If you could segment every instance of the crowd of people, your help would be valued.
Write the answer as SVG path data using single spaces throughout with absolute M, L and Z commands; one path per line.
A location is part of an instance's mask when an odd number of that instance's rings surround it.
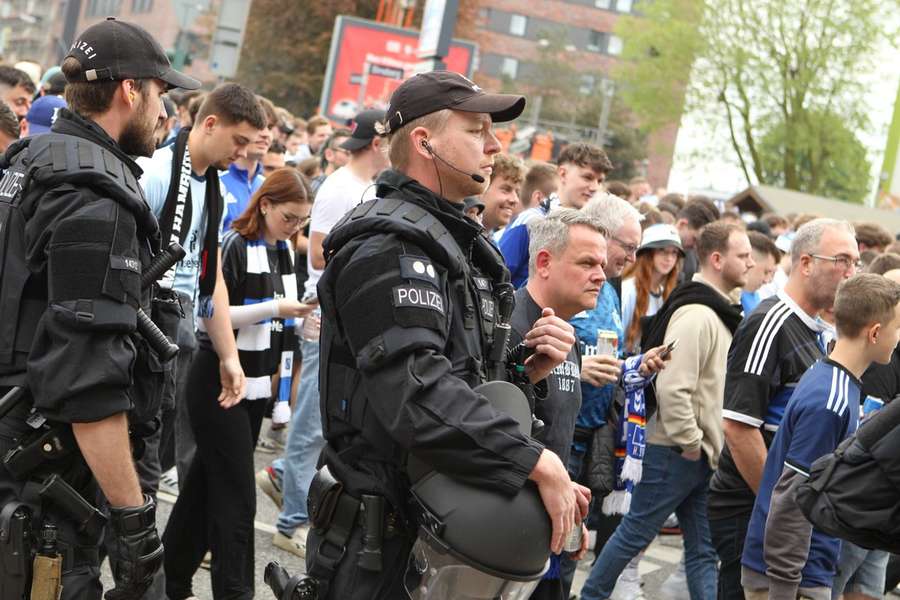
M 253 598 L 256 485 L 280 508 L 272 545 L 305 559 L 315 575 L 334 530 L 313 525 L 320 502 L 312 493 L 324 463 L 349 491 L 366 454 L 416 457 L 469 481 L 514 493 L 530 478 L 539 490 L 553 528 L 549 566 L 529 590 L 531 598 L 569 600 L 577 563 L 591 549 L 597 557 L 579 594 L 582 599 L 642 600 L 640 558 L 663 528 L 681 530 L 685 557 L 659 593 L 674 599 L 878 599 L 898 584 L 887 552 L 862 548 L 815 530 L 797 506 L 792 485 L 857 429 L 868 397 L 887 405 L 900 393 L 900 243 L 878 223 L 850 223 L 817 215 L 741 215 L 704 197 L 654 191 L 646 180 L 606 181 L 614 167 L 601 147 L 571 142 L 550 163 L 504 154 L 490 126 L 519 115 L 525 100 L 485 93 L 460 76 L 428 74 L 401 85 L 388 110 L 362 110 L 349 124 L 299 117 L 239 84 L 225 83 L 209 91 L 173 89 L 154 97 L 148 85 L 114 89 L 113 107 L 160 105 L 153 122 L 138 123 L 116 138 L 126 154 L 135 155 L 141 195 L 159 225 L 159 240 L 183 245 L 186 255 L 160 278 L 152 315 L 179 351 L 159 388 L 158 426 L 144 432 L 135 466 L 142 494 L 155 499 L 160 491 L 178 496 L 162 537 L 165 568 L 148 583 L 147 598 L 191 599 L 194 574 L 206 563 L 216 599 Z M 111 105 L 82 79 L 85 63 L 71 57 L 36 80 L 12 66 L 0 65 L 0 148 L 14 156 L 25 139 L 107 126 Z M 489 351 L 448 342 L 459 331 L 476 329 L 492 341 L 503 327 L 498 281 L 515 289 L 509 347 L 530 347 L 535 354 L 520 365 L 537 427 L 526 441 L 480 404 L 469 416 L 454 413 L 484 376 L 446 382 L 447 372 L 489 373 Z M 430 231 L 469 249 L 471 290 L 454 288 L 452 251 L 444 261 L 391 225 L 355 225 L 353 220 L 391 214 L 409 194 L 428 207 L 404 216 L 411 224 L 444 212 Z M 390 540 L 403 512 L 393 471 L 367 465 L 364 476 L 381 480 L 385 510 L 384 572 L 403 574 L 411 546 Z M 375 584 L 357 573 L 332 582 L 331 597 L 389 597 L 403 588 L 399 581 Z M 254 473 L 254 451 L 273 455 L 271 465 Z M 563 533 L 582 530 L 577 547 L 563 549 Z M 375 421 L 375 438 L 358 445 L 355 436 Z M 492 272 L 482 252 L 506 267 Z M 435 421 L 459 428 L 454 436 L 435 426 Z M 568 499 L 553 509 L 553 492 Z

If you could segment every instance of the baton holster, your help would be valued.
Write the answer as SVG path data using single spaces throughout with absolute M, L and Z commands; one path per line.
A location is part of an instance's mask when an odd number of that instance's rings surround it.
M 0 600 L 23 600 L 30 584 L 33 540 L 31 532 L 31 511 L 25 503 L 12 501 L 0 509 Z

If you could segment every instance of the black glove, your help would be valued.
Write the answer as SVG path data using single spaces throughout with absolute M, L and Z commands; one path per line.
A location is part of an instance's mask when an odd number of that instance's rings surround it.
M 163 547 L 156 529 L 156 503 L 151 497 L 144 495 L 145 502 L 141 507 L 110 508 L 110 523 L 115 535 L 110 551 L 110 564 L 116 587 L 105 594 L 106 600 L 139 600 L 150 586 L 157 571 L 162 567 L 163 557 Z

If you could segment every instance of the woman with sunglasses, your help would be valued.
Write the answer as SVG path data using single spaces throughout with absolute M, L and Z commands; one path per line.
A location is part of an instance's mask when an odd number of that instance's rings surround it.
M 299 302 L 290 249 L 291 241 L 308 221 L 312 200 L 306 180 L 293 168 L 273 171 L 252 197 L 244 213 L 233 221 L 222 242 L 222 265 L 242 368 L 247 376 L 247 396 L 231 407 L 217 402 L 220 389 L 218 361 L 208 338 L 200 331 L 198 353 L 193 362 L 187 384 L 188 409 L 198 450 L 172 512 L 164 536 L 167 597 L 178 600 L 192 597 L 191 581 L 207 550 L 212 553 L 211 574 L 214 599 L 250 600 L 254 594 L 254 520 L 256 505 L 253 455 L 268 400 L 272 394 L 272 375 L 281 372 L 275 412 L 288 412 L 292 354 L 296 346 L 294 320 L 306 316 L 315 306 Z

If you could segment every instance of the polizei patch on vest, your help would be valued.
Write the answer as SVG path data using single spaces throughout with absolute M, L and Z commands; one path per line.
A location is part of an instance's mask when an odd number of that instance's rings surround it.
M 440 293 L 434 290 L 423 286 L 401 285 L 393 288 L 393 307 L 400 307 L 423 308 L 433 310 L 445 316 L 444 301 Z

